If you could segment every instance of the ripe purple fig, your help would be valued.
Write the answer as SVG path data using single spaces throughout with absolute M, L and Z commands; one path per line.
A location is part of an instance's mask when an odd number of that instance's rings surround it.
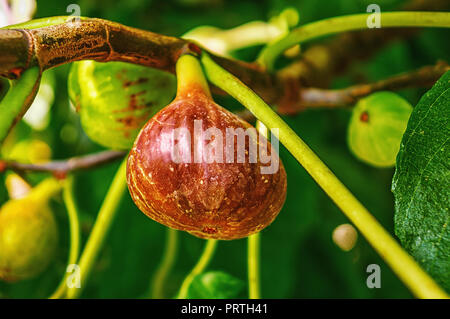
M 181 57 L 177 64 L 178 91 L 175 100 L 149 120 L 140 132 L 129 155 L 127 170 L 127 180 L 130 193 L 135 203 L 147 216 L 160 223 L 172 228 L 186 231 L 198 237 L 227 240 L 242 238 L 262 230 L 272 222 L 281 210 L 286 197 L 286 172 L 276 151 L 269 142 L 248 123 L 215 103 L 212 98 L 198 60 L 192 56 L 186 55 Z

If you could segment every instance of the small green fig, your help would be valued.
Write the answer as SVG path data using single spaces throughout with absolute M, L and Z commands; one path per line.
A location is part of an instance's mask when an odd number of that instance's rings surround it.
M 397 154 L 399 150 L 402 137 L 406 129 L 409 117 L 412 111 L 412 106 L 405 99 L 394 93 L 386 91 L 384 92 L 378 92 L 362 99 L 358 102 L 353 111 L 348 128 L 348 144 L 350 149 L 360 160 L 377 167 L 391 167 L 395 165 Z
M 89 138 L 101 145 L 114 149 L 129 149 L 142 126 L 155 114 L 172 100 L 176 91 L 176 78 L 171 74 L 158 70 L 128 63 L 118 62 L 101 63 L 93 61 L 74 62 L 69 75 L 69 95 L 72 103 L 80 115 L 82 126 Z
M 51 210 L 48 205 L 49 200 L 61 187 L 58 181 L 52 178 L 42 182 L 27 195 L 19 199 L 12 199 L 5 203 L 0 209 L 0 280 L 12 282 L 32 278 L 45 270 L 51 261 L 57 246 L 58 238 L 58 234 L 57 225 Z

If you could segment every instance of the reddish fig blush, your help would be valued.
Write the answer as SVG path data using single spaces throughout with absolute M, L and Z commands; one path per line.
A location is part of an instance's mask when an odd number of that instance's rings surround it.
M 138 208 L 152 219 L 171 228 L 186 231 L 198 237 L 228 240 L 246 237 L 267 227 L 279 213 L 285 201 L 287 182 L 284 166 L 270 143 L 249 124 L 215 103 L 209 95 L 192 86 L 188 94 L 181 94 L 170 104 L 148 121 L 139 134 L 129 155 L 127 167 L 127 180 L 130 193 Z M 256 145 L 258 150 L 260 145 L 264 145 L 265 155 L 278 163 L 277 170 L 268 173 L 263 170 L 271 163 L 262 162 L 263 154 L 258 154 L 252 159 Z M 244 132 L 248 129 L 254 129 L 255 135 L 248 134 L 242 143 L 238 136 L 231 136 L 230 130 Z M 197 139 L 199 122 L 203 133 L 209 136 L 205 139 Z

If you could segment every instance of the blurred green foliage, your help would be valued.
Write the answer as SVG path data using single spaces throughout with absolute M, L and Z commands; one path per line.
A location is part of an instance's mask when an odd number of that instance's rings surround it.
M 197 275 L 193 280 L 188 289 L 187 298 L 192 299 L 225 299 L 236 298 L 244 295 L 243 292 L 244 284 L 242 280 L 233 277 L 226 273 L 219 271 L 210 271 Z
M 411 294 L 361 236 L 352 252 L 342 252 L 331 240 L 332 229 L 348 221 L 290 154 L 282 147 L 280 151 L 288 176 L 288 194 L 285 206 L 274 223 L 262 232 L 261 270 L 262 274 L 262 296 L 266 298 L 409 298 Z M 266 20 L 288 6 L 296 7 L 300 13 L 301 24 L 319 19 L 346 14 L 364 12 L 371 1 L 345 0 L 262 0 L 258 1 L 238 0 L 173 0 L 169 1 L 141 0 L 94 1 L 80 0 L 81 15 L 103 18 L 164 34 L 178 36 L 199 25 L 209 25 L 228 28 L 254 20 Z M 82 296 L 86 298 L 138 298 L 147 294 L 152 276 L 161 259 L 165 243 L 165 227 L 149 219 L 136 208 L 129 196 L 125 196 L 103 250 Z M 390 188 L 394 169 L 376 169 L 363 164 L 352 156 L 346 145 L 346 128 L 351 113 L 347 110 L 314 110 L 285 119 L 388 230 L 393 234 L 394 203 Z M 371 81 L 447 58 L 449 50 L 448 31 L 426 29 L 416 37 L 390 45 L 382 50 L 370 61 L 355 63 L 346 76 L 335 80 L 334 87 L 342 87 L 358 80 Z M 55 97 L 49 128 L 35 133 L 22 122 L 13 132 L 18 139 L 34 137 L 45 140 L 53 149 L 53 158 L 59 159 L 97 151 L 102 148 L 91 142 L 81 130 L 78 116 L 70 109 L 66 85 L 69 66 L 65 65 L 53 70 L 56 76 Z M 68 225 L 62 201 L 55 200 L 53 204 L 61 234 L 58 256 L 47 271 L 35 279 L 13 284 L 0 283 L 0 298 L 46 298 L 52 293 L 64 273 L 68 250 Z M 86 240 L 111 179 L 119 163 L 93 170 L 76 174 L 76 196 L 80 210 L 83 240 Z M 227 242 L 220 242 L 209 270 L 223 271 L 245 282 L 247 278 L 246 239 Z M 177 262 L 166 283 L 166 293 L 168 297 L 175 295 L 183 279 L 197 261 L 205 242 L 186 233 L 181 233 Z M 75 0 L 39 0 L 36 17 L 65 15 L 67 6 Z M 382 273 L 381 289 L 369 289 L 366 285 L 366 266 L 372 263 L 380 264 Z M 415 89 L 400 92 L 412 105 L 416 104 L 424 90 Z M 397 8 L 405 1 L 395 0 L 378 0 L 378 4 L 386 11 Z M 235 110 L 240 105 L 230 98 L 222 97 L 218 101 L 224 106 Z M 244 59 L 253 59 L 258 50 L 252 49 L 241 53 Z M 8 198 L 4 187 L 0 187 L 0 204 Z

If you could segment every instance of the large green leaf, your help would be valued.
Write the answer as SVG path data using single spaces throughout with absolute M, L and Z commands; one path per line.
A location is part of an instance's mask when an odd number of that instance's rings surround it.
M 244 287 L 244 283 L 240 280 L 224 272 L 218 271 L 211 271 L 197 275 L 192 282 L 188 290 L 188 299 L 222 299 L 237 298 Z
M 450 134 L 449 116 L 450 112 L 450 70 L 441 77 L 441 79 L 421 99 L 411 115 L 408 126 L 403 138 L 397 160 L 396 170 L 393 181 L 392 188 L 395 198 L 396 211 L 395 218 L 395 232 L 408 252 L 446 289 L 450 291 L 450 237 L 449 216 L 450 184 L 449 180 L 450 170 L 450 149 L 448 141 Z

